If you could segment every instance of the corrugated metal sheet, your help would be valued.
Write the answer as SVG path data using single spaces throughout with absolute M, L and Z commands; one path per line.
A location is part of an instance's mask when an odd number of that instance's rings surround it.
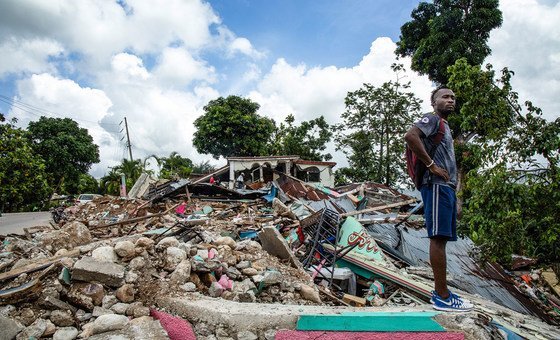
M 447 269 L 450 274 L 449 282 L 450 286 L 456 287 L 470 293 L 479 295 L 506 307 L 522 313 L 537 315 L 546 320 L 546 316 L 536 305 L 517 290 L 511 280 L 499 265 L 486 263 L 484 268 L 480 267 L 472 256 L 475 250 L 473 243 L 469 238 L 447 243 Z M 399 228 L 400 232 L 391 224 L 373 224 L 365 227 L 375 239 L 394 249 L 397 253 L 412 261 L 414 266 L 420 266 L 429 267 L 429 240 L 425 229 Z

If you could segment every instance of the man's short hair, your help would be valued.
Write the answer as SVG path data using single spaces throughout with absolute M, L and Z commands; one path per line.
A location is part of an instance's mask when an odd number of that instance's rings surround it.
M 431 92 L 431 103 L 433 104 L 435 100 L 435 95 L 436 95 L 438 91 L 445 89 L 451 90 L 450 88 L 445 85 L 441 85 L 439 86 Z

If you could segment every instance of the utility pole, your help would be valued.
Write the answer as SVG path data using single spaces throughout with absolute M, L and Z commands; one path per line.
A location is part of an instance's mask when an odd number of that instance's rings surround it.
M 127 139 L 127 143 L 128 151 L 129 151 L 130 161 L 133 162 L 133 158 L 131 149 L 131 145 L 130 140 L 128 127 L 127 123 L 127 119 L 128 118 L 124 117 L 125 127 Z

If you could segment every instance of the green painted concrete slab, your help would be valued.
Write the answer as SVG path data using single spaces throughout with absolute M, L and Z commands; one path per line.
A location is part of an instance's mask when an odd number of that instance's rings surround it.
M 312 331 L 316 330 L 331 331 L 373 331 L 396 332 L 408 331 L 413 332 L 430 331 L 432 332 L 445 331 L 443 327 L 431 318 L 438 313 L 427 312 L 358 312 L 356 313 L 345 313 L 337 315 L 301 315 L 297 323 L 296 330 Z

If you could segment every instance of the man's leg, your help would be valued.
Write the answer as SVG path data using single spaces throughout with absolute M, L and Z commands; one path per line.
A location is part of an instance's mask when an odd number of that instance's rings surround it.
M 434 276 L 435 290 L 439 296 L 445 299 L 449 296 L 447 285 L 446 274 L 446 247 L 447 239 L 439 237 L 434 237 L 430 239 L 430 247 L 429 251 L 430 257 L 430 261 L 432 268 Z

